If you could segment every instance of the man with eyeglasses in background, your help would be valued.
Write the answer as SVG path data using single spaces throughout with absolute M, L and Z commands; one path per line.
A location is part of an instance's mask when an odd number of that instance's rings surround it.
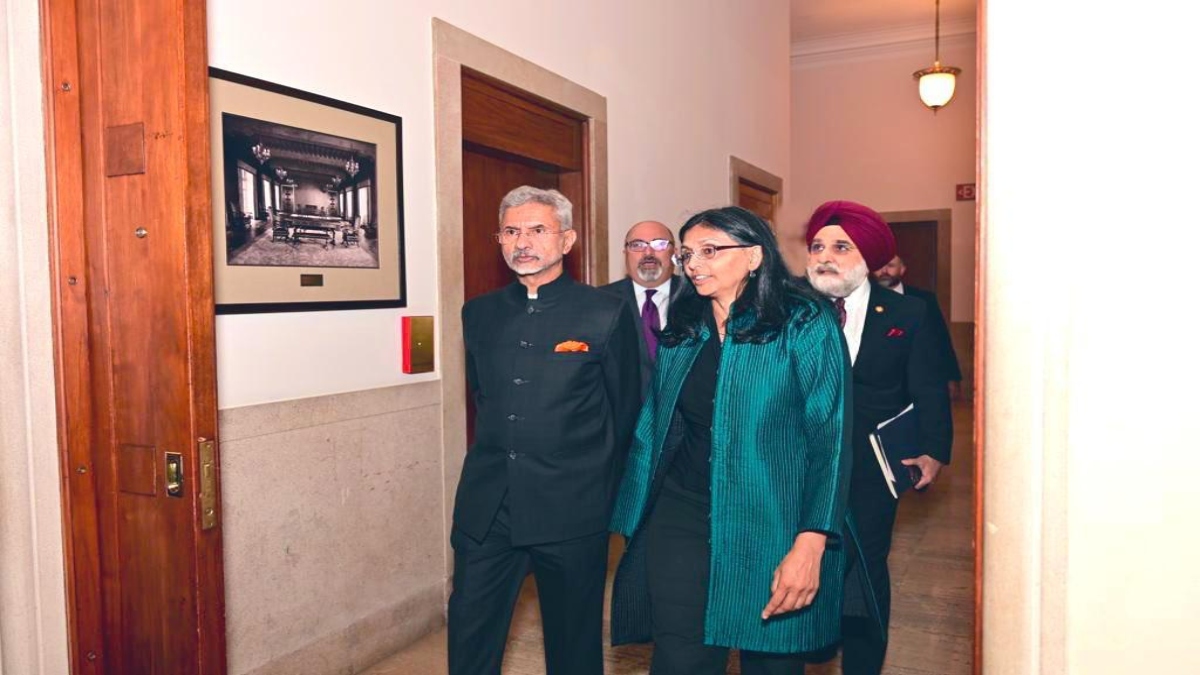
M 453 675 L 499 675 L 514 606 L 524 579 L 532 571 L 537 583 L 548 675 L 602 675 L 602 623 L 608 540 L 607 527 L 640 403 L 636 327 L 622 300 L 573 279 L 563 269 L 563 259 L 576 241 L 570 200 L 557 191 L 523 186 L 510 191 L 500 203 L 497 238 L 503 258 L 516 275 L 514 283 L 466 302 L 462 312 L 468 389 L 477 407 L 474 443 L 465 458 L 456 496 L 451 537 L 455 569 L 448 613 L 449 672 Z
M 675 266 L 673 259 L 675 246 L 673 234 L 667 226 L 658 221 L 643 221 L 634 225 L 626 235 L 623 248 L 627 277 L 600 288 L 619 296 L 627 302 L 639 329 L 642 392 L 646 391 L 653 374 L 658 342 L 658 333 L 665 327 L 672 295 L 679 287 L 674 278 Z

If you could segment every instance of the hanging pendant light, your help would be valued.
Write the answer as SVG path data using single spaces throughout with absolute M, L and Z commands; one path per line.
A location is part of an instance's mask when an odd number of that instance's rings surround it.
M 954 96 L 957 76 L 961 73 L 961 69 L 949 66 L 943 66 L 940 61 L 940 0 L 935 0 L 935 62 L 931 68 L 916 71 L 913 75 L 918 82 L 918 92 L 922 102 L 936 114 L 937 110 L 948 104 Z

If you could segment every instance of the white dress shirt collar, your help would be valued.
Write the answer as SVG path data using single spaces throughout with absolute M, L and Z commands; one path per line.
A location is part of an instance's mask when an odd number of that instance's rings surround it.
M 673 278 L 669 278 L 665 283 L 653 289 L 655 292 L 651 298 L 658 310 L 660 319 L 660 327 L 665 328 L 666 324 L 669 300 L 671 293 L 671 287 L 673 283 Z M 635 298 L 639 315 L 645 300 L 645 293 L 648 288 L 638 283 L 631 277 L 631 281 L 633 285 Z
M 843 329 L 851 359 L 852 366 L 856 361 L 858 352 L 860 347 L 865 319 L 870 301 L 871 282 L 865 281 L 845 298 L 846 323 Z

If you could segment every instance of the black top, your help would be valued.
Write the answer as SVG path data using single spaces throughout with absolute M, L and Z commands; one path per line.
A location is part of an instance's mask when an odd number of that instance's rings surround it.
M 722 343 L 718 336 L 716 324 L 710 309 L 706 309 L 705 319 L 711 334 L 699 352 L 682 386 L 676 408 L 684 424 L 684 439 L 668 473 L 668 478 L 679 486 L 691 492 L 708 494 L 711 486 L 711 458 L 712 442 L 711 433 L 716 389 Z

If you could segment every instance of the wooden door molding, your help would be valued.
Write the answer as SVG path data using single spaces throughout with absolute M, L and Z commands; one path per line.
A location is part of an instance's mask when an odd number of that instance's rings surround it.
M 439 307 L 438 350 L 441 355 L 443 478 L 447 495 L 453 495 L 467 447 L 465 409 L 457 403 L 465 399 L 464 351 L 460 313 L 464 296 L 462 270 L 463 252 L 463 159 L 462 88 L 464 68 L 538 96 L 540 100 L 587 119 L 584 163 L 588 166 L 589 183 L 574 188 L 588 193 L 590 233 L 586 248 L 586 268 L 594 270 L 593 284 L 607 280 L 609 244 L 607 194 L 607 102 L 602 96 L 437 18 L 432 21 L 435 93 L 435 148 L 439 274 Z M 447 577 L 449 581 L 452 557 L 448 541 L 453 499 L 444 500 L 445 554 Z
M 951 209 L 923 210 L 884 212 L 880 214 L 888 223 L 923 222 L 933 221 L 937 223 L 937 288 L 933 289 L 940 303 L 945 310 L 947 322 L 953 322 L 950 315 L 951 309 Z
M 226 671 L 221 528 L 201 529 L 199 441 L 216 439 L 217 423 L 209 186 L 210 176 L 205 2 L 201 0 L 42 0 L 43 77 L 46 105 L 47 169 L 59 443 L 62 481 L 67 603 L 72 673 L 115 673 L 125 669 L 217 675 Z M 162 461 L 165 450 L 182 455 L 185 491 L 179 500 L 128 495 L 162 494 Z M 150 614 L 180 619 L 150 636 L 142 625 Z M 142 592 L 139 563 L 161 582 L 155 593 Z M 154 450 L 137 451 L 139 437 Z
M 743 192 L 747 187 L 770 195 L 772 212 L 774 217 L 778 216 L 780 204 L 782 199 L 783 179 L 761 168 L 730 154 L 729 161 L 730 185 L 730 204 L 741 205 Z M 771 218 L 772 226 L 776 225 Z

